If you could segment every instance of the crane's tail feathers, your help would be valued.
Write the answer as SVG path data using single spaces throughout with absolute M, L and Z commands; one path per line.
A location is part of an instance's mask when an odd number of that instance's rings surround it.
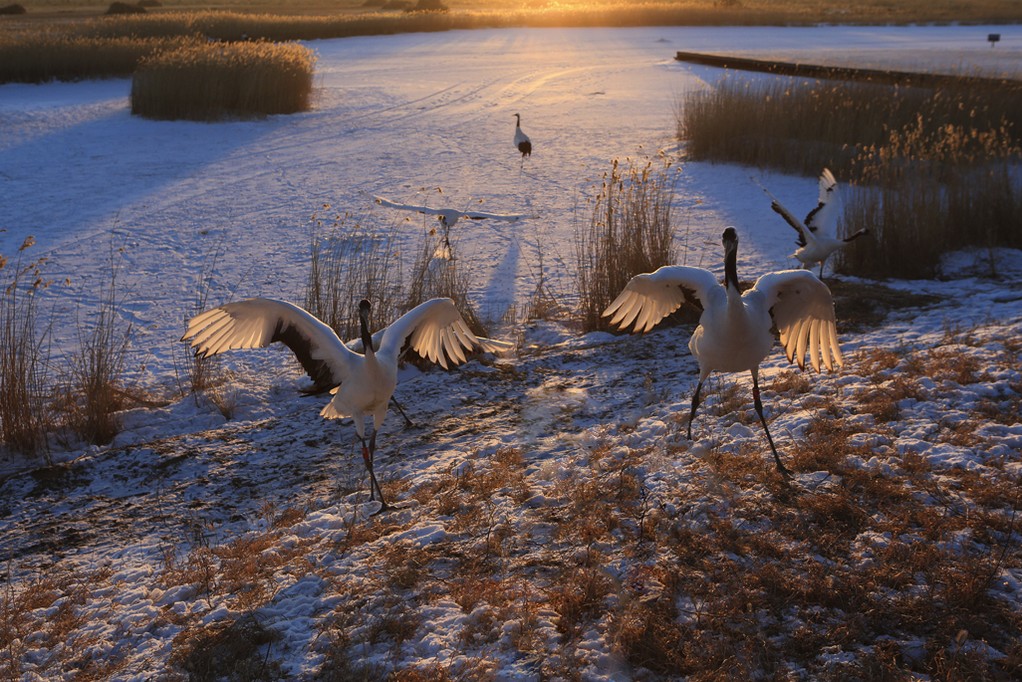
M 332 400 L 323 407 L 320 413 L 320 416 L 327 419 L 343 419 L 353 416 L 348 412 L 341 409 L 336 405 L 334 400 Z

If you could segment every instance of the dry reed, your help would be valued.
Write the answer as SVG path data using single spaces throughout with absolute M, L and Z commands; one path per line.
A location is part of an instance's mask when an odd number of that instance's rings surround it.
M 312 234 L 309 275 L 305 295 L 305 308 L 335 330 L 341 339 L 358 339 L 359 325 L 356 313 L 358 301 L 364 298 L 372 303 L 370 326 L 375 330 L 385 326 L 398 316 L 401 285 L 396 253 L 391 235 L 383 235 L 366 230 L 356 222 L 350 229 L 346 225 L 348 216 L 337 216 L 330 234 Z
M 469 298 L 469 291 L 471 283 L 470 273 L 459 265 L 461 261 L 457 258 L 456 241 L 450 241 L 448 236 L 430 231 L 425 234 L 416 260 L 412 267 L 404 307 L 407 311 L 428 300 L 439 297 L 452 299 L 467 324 L 474 334 L 481 336 L 487 336 L 487 327 L 476 311 Z
M 748 164 L 815 176 L 824 166 L 832 169 L 852 188 L 845 196 L 844 232 L 850 233 L 866 228 L 872 237 L 855 241 L 834 260 L 836 269 L 866 276 L 927 277 L 938 274 L 941 255 L 966 246 L 1021 246 L 1022 236 L 1016 228 L 1022 216 L 1022 184 L 1013 169 L 1019 161 L 1022 135 L 1022 85 L 996 89 L 971 87 L 966 81 L 930 89 L 780 78 L 753 82 L 729 79 L 713 91 L 693 93 L 680 104 L 678 115 L 679 136 L 685 138 L 692 158 Z
M 296 44 L 257 43 L 220 43 L 196 44 L 156 54 L 142 60 L 134 74 L 131 93 L 132 113 L 151 118 L 168 119 L 213 120 L 228 117 L 245 117 L 292 113 L 306 110 L 310 107 L 315 59 L 310 49 Z
M 176 49 L 197 42 L 196 39 L 183 36 L 150 37 L 121 36 L 104 38 L 68 35 L 53 30 L 36 35 L 0 36 L 0 82 L 23 82 L 36 83 L 54 80 L 76 80 L 86 78 L 124 77 L 131 74 L 142 59 L 159 52 Z
M 11 25 L 13 30 L 0 34 L 0 81 L 21 80 L 73 79 L 122 75 L 131 71 L 123 62 L 112 72 L 106 52 L 126 49 L 115 41 L 144 41 L 155 38 L 184 38 L 221 41 L 261 40 L 288 41 L 419 32 L 514 27 L 654 26 L 661 25 L 793 25 L 835 20 L 832 6 L 784 0 L 751 0 L 744 2 L 692 0 L 677 2 L 557 4 L 512 9 L 456 8 L 449 12 L 395 12 L 373 11 L 353 14 L 344 9 L 307 3 L 284 6 L 270 2 L 244 3 L 246 11 L 159 12 L 91 18 L 50 24 L 38 22 Z M 851 23 L 933 22 L 984 23 L 1016 22 L 1022 19 L 1022 8 L 1010 0 L 979 0 L 966 5 L 919 0 L 896 3 L 875 0 L 842 9 L 840 20 Z M 60 68 L 39 69 L 36 65 L 59 59 Z M 88 39 L 89 52 L 82 52 L 76 40 Z
M 48 456 L 48 435 L 55 421 L 49 401 L 47 366 L 49 360 L 48 331 L 38 326 L 38 293 L 49 285 L 42 277 L 42 259 L 23 263 L 22 256 L 35 242 L 30 236 L 20 246 L 17 259 L 10 263 L 0 254 L 0 271 L 7 275 L 8 280 L 0 294 L 0 444 L 27 458 Z
M 576 256 L 576 283 L 579 294 L 579 310 L 583 326 L 587 331 L 610 328 L 602 313 L 635 274 L 652 271 L 675 261 L 676 250 L 671 219 L 677 169 L 668 159 L 661 157 L 639 166 L 629 160 L 627 168 L 614 161 L 591 205 L 588 224 L 576 226 L 575 236 Z
M 124 371 L 131 330 L 131 324 L 122 325 L 118 313 L 119 302 L 116 290 L 116 266 L 112 264 L 109 288 L 105 291 L 90 329 L 79 329 L 78 350 L 70 356 L 66 384 L 64 388 L 67 425 L 81 438 L 93 444 L 108 444 L 121 429 L 115 413 L 124 408 L 129 399 L 123 388 Z

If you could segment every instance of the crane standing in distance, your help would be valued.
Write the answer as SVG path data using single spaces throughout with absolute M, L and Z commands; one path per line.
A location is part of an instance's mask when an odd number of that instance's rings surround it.
M 514 144 L 522 156 L 522 163 L 524 163 L 524 159 L 527 155 L 531 157 L 532 145 L 530 138 L 523 132 L 520 126 L 520 113 L 514 114 L 516 121 L 516 125 L 514 137 Z
M 739 287 L 737 268 L 738 234 L 729 226 L 723 233 L 725 275 L 723 287 L 709 270 L 686 266 L 664 266 L 652 273 L 635 275 L 602 314 L 623 331 L 634 324 L 634 331 L 647 332 L 686 301 L 698 302 L 704 311 L 688 345 L 699 366 L 699 379 L 693 396 L 688 425 L 688 439 L 692 439 L 692 427 L 703 384 L 712 371 L 750 371 L 752 376 L 754 405 L 764 429 L 779 472 L 787 477 L 791 474 L 781 461 L 765 421 L 758 383 L 758 366 L 769 354 L 774 342 L 772 327 L 777 328 L 788 359 L 804 369 L 806 353 L 813 368 L 819 371 L 821 362 L 830 370 L 843 364 L 837 339 L 833 303 L 829 288 L 812 273 L 804 270 L 779 271 L 761 276 L 752 288 L 743 294 Z
M 326 419 L 352 418 L 362 447 L 362 456 L 370 478 L 371 502 L 378 495 L 382 511 L 389 508 L 375 475 L 373 466 L 377 434 L 384 421 L 389 403 L 397 384 L 398 360 L 406 345 L 423 357 L 446 368 L 467 361 L 466 352 L 478 348 L 492 353 L 511 349 L 511 344 L 476 336 L 470 330 L 451 299 L 439 298 L 429 300 L 412 309 L 374 336 L 369 333 L 368 320 L 372 304 L 363 299 L 358 306 L 363 354 L 351 350 L 328 325 L 298 306 L 279 300 L 256 298 L 231 303 L 200 313 L 189 320 L 182 341 L 189 342 L 198 357 L 208 357 L 233 349 L 264 348 L 278 341 L 289 347 L 317 386 L 333 386 L 333 397 L 320 413 Z M 373 428 L 367 444 L 365 422 L 371 415 Z

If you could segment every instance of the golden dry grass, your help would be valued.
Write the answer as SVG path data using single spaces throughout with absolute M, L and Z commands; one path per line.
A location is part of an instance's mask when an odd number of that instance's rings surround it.
M 311 101 L 314 57 L 310 49 L 297 44 L 257 43 L 215 43 L 197 44 L 159 53 L 143 59 L 134 74 L 131 95 L 132 113 L 151 118 L 204 120 L 292 113 L 308 109 Z
M 27 458 L 48 455 L 48 434 L 57 422 L 50 406 L 50 378 L 47 371 L 49 358 L 47 329 L 38 325 L 37 293 L 49 285 L 42 272 L 44 260 L 23 260 L 22 255 L 35 244 L 31 236 L 23 242 L 12 262 L 0 254 L 0 355 L 0 444 Z
M 742 1 L 680 0 L 676 2 L 623 2 L 551 3 L 536 1 L 511 10 L 492 2 L 449 2 L 451 12 L 385 12 L 360 4 L 338 5 L 315 1 L 286 4 L 278 2 L 220 2 L 217 7 L 228 11 L 208 11 L 208 7 L 168 0 L 161 9 L 144 14 L 98 17 L 110 4 L 65 3 L 59 0 L 40 0 L 24 18 L 3 17 L 10 30 L 0 33 L 0 81 L 89 78 L 129 74 L 133 61 L 152 51 L 143 41 L 152 38 L 289 41 L 414 32 L 507 27 L 697 25 L 787 25 L 835 20 L 850 23 L 929 22 L 996 23 L 1022 20 L 1022 8 L 1010 0 L 986 0 L 970 3 L 913 1 L 894 3 L 872 0 L 837 10 L 829 3 L 804 3 L 791 0 L 746 0 Z
M 610 171 L 605 174 L 595 196 L 585 202 L 588 222 L 577 225 L 575 230 L 576 284 L 579 294 L 579 314 L 585 331 L 610 328 L 609 320 L 601 315 L 633 276 L 676 262 L 676 250 L 672 217 L 675 185 L 679 168 L 662 156 L 644 161 L 627 159 L 624 163 L 614 160 Z
M 1000 88 L 976 87 L 965 79 L 931 89 L 860 83 L 797 81 L 785 78 L 751 81 L 733 77 L 712 90 L 692 92 L 678 107 L 678 130 L 693 158 L 748 164 L 815 176 L 827 166 L 846 184 L 842 228 L 845 234 L 867 229 L 871 235 L 856 240 L 839 252 L 834 265 L 838 270 L 868 277 L 923 278 L 938 274 L 943 254 L 967 246 L 1022 247 L 1022 234 L 1016 227 L 1022 219 L 1022 186 L 1014 169 L 1022 155 L 1022 85 L 1010 84 Z M 991 258 L 991 274 L 996 274 L 996 262 Z

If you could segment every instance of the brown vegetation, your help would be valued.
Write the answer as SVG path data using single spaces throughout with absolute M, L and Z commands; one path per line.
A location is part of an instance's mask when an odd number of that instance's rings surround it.
M 47 334 L 37 326 L 37 293 L 50 284 L 42 276 L 42 260 L 23 262 L 22 257 L 35 241 L 30 236 L 22 243 L 15 261 L 9 262 L 0 254 L 0 272 L 4 277 L 0 284 L 4 288 L 0 292 L 0 443 L 29 458 L 48 454 L 48 436 L 56 421 L 49 407 L 49 386 L 46 366 L 49 359 Z
M 861 276 L 915 278 L 938 275 L 941 255 L 966 246 L 1022 246 L 1022 234 L 1016 228 L 1022 218 L 1022 185 L 1013 170 L 1022 150 L 1022 86 L 1010 85 L 997 89 L 972 87 L 966 80 L 932 89 L 777 78 L 766 81 L 728 79 L 715 89 L 692 93 L 679 106 L 678 131 L 694 158 L 742 163 L 813 175 L 828 166 L 851 187 L 845 193 L 843 227 L 845 234 L 868 228 L 871 236 L 856 240 L 839 253 L 834 267 Z M 996 274 L 996 263 L 991 256 L 991 274 Z
M 400 304 L 402 285 L 392 236 L 369 231 L 346 215 L 334 214 L 329 227 L 325 223 L 326 217 L 312 216 L 317 231 L 312 235 L 308 278 L 305 295 L 305 309 L 326 323 L 345 341 L 359 338 L 359 322 L 356 313 L 359 300 L 368 299 L 372 304 L 370 319 L 370 330 L 380 329 L 389 324 L 401 314 Z
M 414 32 L 529 26 L 783 25 L 835 20 L 834 9 L 829 5 L 780 0 L 711 1 L 699 0 L 634 4 L 604 2 L 494 9 L 483 1 L 445 11 L 382 12 L 373 7 L 378 3 L 366 3 L 365 9 L 343 7 L 313 0 L 285 5 L 265 0 L 231 3 L 240 11 L 210 12 L 204 7 L 181 6 L 182 11 L 164 11 L 96 17 L 108 6 L 97 4 L 94 12 L 80 11 L 78 21 L 69 21 L 63 6 L 59 22 L 34 21 L 15 25 L 15 30 L 0 34 L 0 82 L 106 77 L 130 73 L 136 61 L 153 50 L 152 38 L 229 41 L 250 40 L 289 41 Z M 859 23 L 949 21 L 975 23 L 1011 22 L 1022 19 L 1017 3 L 1006 0 L 987 0 L 968 4 L 924 1 L 892 3 L 875 0 L 841 9 L 840 21 Z M 399 9 L 411 8 L 411 1 L 395 6 Z M 39 0 L 44 7 L 57 0 Z M 138 9 L 148 2 L 128 6 Z
M 150 118 L 205 120 L 293 113 L 309 109 L 311 102 L 314 57 L 311 50 L 297 44 L 258 43 L 197 44 L 158 53 L 141 60 L 133 76 L 131 96 L 132 113 Z
M 677 262 L 672 221 L 674 190 L 678 168 L 664 156 L 644 163 L 627 160 L 624 168 L 616 159 L 593 199 L 587 201 L 588 223 L 576 225 L 575 236 L 576 266 L 575 276 L 579 295 L 579 312 L 584 330 L 609 329 L 609 323 L 602 313 L 633 276 Z

